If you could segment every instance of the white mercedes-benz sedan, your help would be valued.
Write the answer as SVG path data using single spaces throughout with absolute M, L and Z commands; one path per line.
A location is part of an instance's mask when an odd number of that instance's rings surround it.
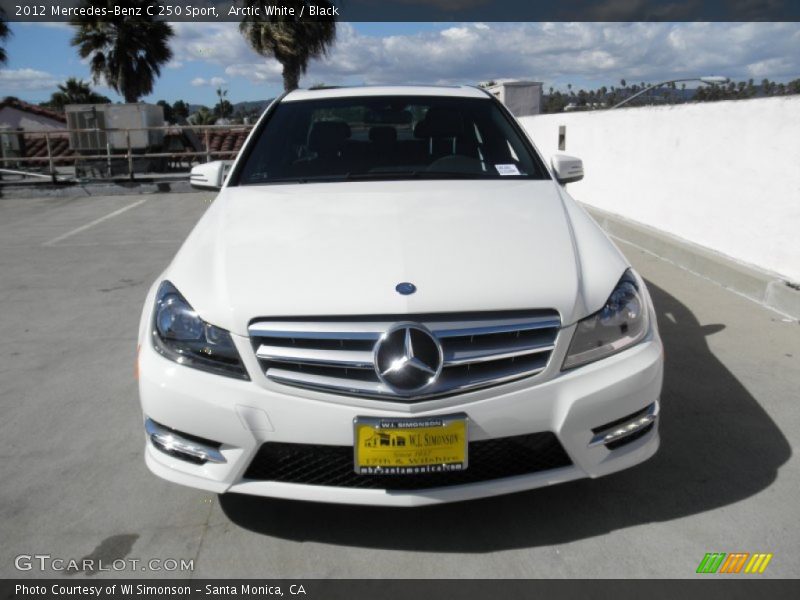
M 155 281 L 146 299 L 139 332 L 138 369 L 147 465 L 154 474 L 173 482 L 218 493 L 232 492 L 291 499 L 374 505 L 412 506 L 470 499 L 521 491 L 585 477 L 598 477 L 638 464 L 656 453 L 663 356 L 652 303 L 643 280 L 563 186 L 584 176 L 580 159 L 557 155 L 548 166 L 513 116 L 489 93 L 470 87 L 374 87 L 293 91 L 270 104 L 232 165 L 215 162 L 195 167 L 190 178 L 195 186 L 221 190 L 167 269 Z

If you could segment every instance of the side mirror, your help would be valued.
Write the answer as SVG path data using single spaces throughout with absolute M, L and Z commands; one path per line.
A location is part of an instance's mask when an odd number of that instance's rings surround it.
M 192 168 L 190 174 L 190 183 L 192 187 L 205 190 L 220 190 L 232 162 L 230 161 L 214 161 L 198 165 Z
M 551 165 L 559 183 L 564 184 L 575 182 L 583 179 L 584 175 L 583 163 L 581 159 L 575 157 L 562 154 L 555 154 L 551 160 Z

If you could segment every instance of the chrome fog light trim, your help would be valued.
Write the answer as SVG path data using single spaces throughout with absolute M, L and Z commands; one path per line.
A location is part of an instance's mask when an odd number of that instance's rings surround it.
M 640 414 L 633 418 L 596 433 L 587 446 L 590 448 L 602 445 L 606 445 L 636 433 L 651 425 L 657 419 L 659 412 L 659 402 L 657 401 L 648 407 L 644 414 Z
M 145 430 L 152 444 L 159 450 L 180 459 L 184 458 L 193 462 L 206 463 L 204 462 L 226 463 L 225 457 L 219 452 L 218 448 L 189 439 L 156 423 L 150 418 L 145 419 Z

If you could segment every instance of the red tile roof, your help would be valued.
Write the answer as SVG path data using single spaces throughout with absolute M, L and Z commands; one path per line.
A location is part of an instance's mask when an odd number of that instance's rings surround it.
M 229 152 L 233 155 L 240 150 L 250 131 L 238 130 L 211 130 L 209 134 L 209 149 L 212 151 L 222 151 Z M 202 135 L 200 140 L 204 142 L 204 138 Z
M 50 140 L 51 152 L 54 159 L 63 159 L 54 161 L 56 165 L 67 165 L 72 164 L 72 161 L 63 160 L 64 158 L 74 156 L 74 152 L 69 147 L 69 140 L 67 134 L 55 134 L 48 131 Z M 24 157 L 44 158 L 47 157 L 47 147 L 44 135 L 24 135 Z M 47 167 L 47 161 L 36 161 L 27 164 L 32 167 Z
M 213 154 L 211 159 L 232 159 L 241 148 L 249 132 L 239 128 L 228 130 L 210 130 L 208 135 L 209 149 L 213 152 L 225 152 L 226 154 Z M 63 159 L 75 156 L 75 152 L 69 147 L 69 138 L 67 133 L 48 132 L 50 141 L 52 155 L 57 165 L 73 164 L 73 161 Z M 176 158 L 185 152 L 195 151 L 190 142 L 179 131 L 178 127 L 166 134 L 163 146 L 165 152 L 173 152 Z M 47 156 L 47 148 L 44 134 L 24 134 L 24 157 L 39 157 L 43 158 Z M 198 151 L 205 152 L 205 132 L 201 130 L 195 130 L 201 147 Z M 39 166 L 47 165 L 45 161 L 38 161 L 29 164 Z M 205 157 L 191 157 L 195 162 L 203 162 Z
M 238 128 L 234 129 L 216 129 L 208 131 L 208 140 L 209 150 L 213 152 L 225 152 L 230 156 L 214 154 L 214 158 L 233 158 L 243 145 L 250 131 Z M 180 133 L 180 129 L 176 127 L 165 135 L 164 148 L 174 148 L 181 145 L 187 151 L 193 151 L 194 149 L 188 139 Z M 196 138 L 201 147 L 196 151 L 205 151 L 206 134 L 204 130 L 194 130 Z
M 0 108 L 9 107 L 32 114 L 46 117 L 66 124 L 66 118 L 64 114 L 53 110 L 25 102 L 16 98 L 11 97 L 7 97 L 0 102 Z

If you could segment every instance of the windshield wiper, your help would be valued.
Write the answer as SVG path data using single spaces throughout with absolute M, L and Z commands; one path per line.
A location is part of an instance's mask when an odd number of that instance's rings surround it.
M 354 181 L 408 179 L 495 179 L 491 174 L 470 172 L 412 170 L 399 170 L 397 171 L 379 171 L 353 172 L 336 175 L 316 175 L 292 177 L 266 178 L 248 182 L 246 184 L 256 185 L 294 183 L 300 184 L 321 182 Z
M 467 179 L 488 178 L 482 173 L 457 172 L 445 171 L 406 170 L 408 171 L 382 171 L 351 173 L 348 173 L 343 177 L 348 180 L 364 180 L 387 179 L 424 179 L 428 178 L 435 179 Z
M 249 184 L 253 184 L 290 183 L 294 183 L 303 184 L 313 182 L 318 182 L 341 181 L 345 179 L 347 175 L 319 175 L 315 176 L 288 177 L 272 178 L 266 178 L 254 181 L 248 182 Z
M 422 171 L 419 176 L 422 178 L 432 178 L 455 179 L 493 179 L 494 177 L 482 172 L 464 172 L 442 171 Z

